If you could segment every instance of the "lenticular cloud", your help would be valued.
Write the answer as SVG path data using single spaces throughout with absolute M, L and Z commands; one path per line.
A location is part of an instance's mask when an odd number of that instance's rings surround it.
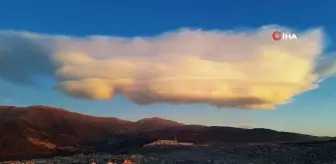
M 0 32 L 0 41 L 2 45 L 0 49 L 0 77 L 15 82 L 19 79 L 29 82 L 30 74 L 42 74 L 55 76 L 58 80 L 58 89 L 66 94 L 80 98 L 99 100 L 113 99 L 114 95 L 121 94 L 138 104 L 168 103 L 175 104 L 204 103 L 221 108 L 230 107 L 249 109 L 273 109 L 278 105 L 290 102 L 293 97 L 317 87 L 320 80 L 328 77 L 325 72 L 318 67 L 320 57 L 323 53 L 324 46 L 323 39 L 323 33 L 319 28 L 297 33 L 298 40 L 273 41 L 271 35 L 274 30 L 289 30 L 284 28 L 269 26 L 255 30 L 241 31 L 210 31 L 183 29 L 178 31 L 165 33 L 151 37 L 135 37 L 131 38 L 108 36 L 99 36 L 77 37 L 50 35 L 23 32 L 7 31 Z M 22 65 L 23 70 L 12 67 L 19 61 L 30 62 Z M 327 66 L 330 70 L 335 66 Z

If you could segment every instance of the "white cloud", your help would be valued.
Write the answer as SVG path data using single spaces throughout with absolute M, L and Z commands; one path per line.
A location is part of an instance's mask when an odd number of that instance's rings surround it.
M 113 98 L 117 94 L 122 94 L 139 104 L 164 103 L 178 104 L 191 103 L 204 103 L 220 107 L 233 107 L 249 109 L 274 109 L 276 105 L 284 104 L 290 102 L 293 97 L 318 86 L 317 81 L 332 74 L 321 73 L 333 68 L 335 64 L 331 64 L 327 69 L 317 70 L 317 65 L 324 49 L 322 29 L 315 29 L 297 33 L 299 40 L 273 41 L 270 34 L 275 30 L 290 30 L 281 27 L 269 26 L 257 30 L 243 31 L 208 31 L 183 29 L 179 31 L 167 33 L 153 37 L 139 37 L 129 38 L 105 36 L 74 37 L 15 32 L 0 32 L 0 43 L 4 43 L 6 51 L 0 51 L 0 63 L 5 61 L 14 65 L 18 62 L 31 62 L 23 65 L 25 71 L 13 69 L 13 66 L 0 66 L 0 76 L 15 81 L 17 76 L 28 78 L 30 73 L 42 73 L 54 75 L 59 79 L 59 89 L 66 94 L 78 97 L 99 100 L 105 100 Z M 25 54 L 28 61 L 21 61 Z M 16 48 L 22 48 L 19 52 Z

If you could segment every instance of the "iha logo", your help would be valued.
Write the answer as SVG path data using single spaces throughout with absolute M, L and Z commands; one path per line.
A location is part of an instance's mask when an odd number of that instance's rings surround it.
M 283 40 L 287 40 L 298 39 L 296 35 L 296 34 L 282 32 L 278 31 L 274 31 L 272 34 L 272 36 L 273 40 L 278 41 Z

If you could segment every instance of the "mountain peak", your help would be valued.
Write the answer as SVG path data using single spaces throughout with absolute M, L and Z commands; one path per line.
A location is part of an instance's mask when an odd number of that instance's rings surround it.
M 152 117 L 150 118 L 146 118 L 136 121 L 136 123 L 145 124 L 159 124 L 163 125 L 161 124 L 170 125 L 182 125 L 184 124 L 173 121 L 165 119 L 158 117 Z
M 34 110 L 38 109 L 41 110 L 45 110 L 60 111 L 66 111 L 71 112 L 69 110 L 61 108 L 57 108 L 48 106 L 39 105 L 35 105 L 33 106 L 29 106 L 25 108 L 28 109 L 36 109 Z
M 150 117 L 148 118 L 144 118 L 137 121 L 137 122 L 142 121 L 150 121 L 163 120 L 167 120 L 159 117 Z

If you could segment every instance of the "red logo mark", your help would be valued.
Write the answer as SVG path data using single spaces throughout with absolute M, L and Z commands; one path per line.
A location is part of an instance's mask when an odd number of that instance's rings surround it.
M 272 33 L 272 36 L 273 40 L 278 41 L 282 39 L 281 32 L 277 31 L 276 31 Z

